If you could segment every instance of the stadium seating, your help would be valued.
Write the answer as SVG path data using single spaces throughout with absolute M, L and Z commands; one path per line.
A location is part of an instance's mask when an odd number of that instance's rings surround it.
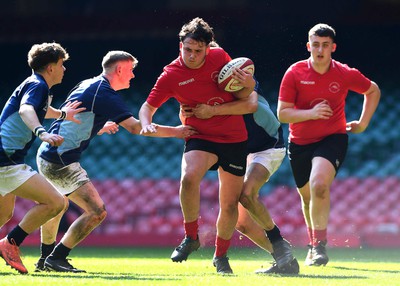
M 122 234 L 148 237 L 159 236 L 166 237 L 164 243 L 175 241 L 183 236 L 182 217 L 179 201 L 179 183 L 181 156 L 184 143 L 181 139 L 167 138 L 151 138 L 132 135 L 122 130 L 115 135 L 103 135 L 96 138 L 84 154 L 81 162 L 94 182 L 107 207 L 108 216 L 101 226 L 95 230 L 93 234 L 109 235 Z M 334 236 L 332 244 L 339 246 L 382 245 L 400 244 L 400 239 L 389 241 L 389 237 L 400 237 L 400 133 L 396 120 L 400 117 L 400 105 L 396 101 L 400 92 L 399 90 L 382 97 L 381 103 L 368 129 L 362 134 L 351 134 L 347 158 L 332 187 L 331 194 L 330 237 Z M 262 189 L 261 198 L 284 234 L 290 238 L 293 244 L 302 246 L 306 244 L 304 220 L 301 211 L 300 199 L 294 186 L 288 159 L 285 159 L 280 169 Z M 200 223 L 201 234 L 207 242 L 212 244 L 218 210 L 218 183 L 215 172 L 209 172 L 202 183 L 201 194 L 202 201 Z M 156 122 L 178 125 L 179 121 L 176 114 L 177 105 L 169 102 L 157 112 Z M 25 212 L 33 203 L 18 198 L 13 219 L 0 230 L 0 234 L 4 234 L 21 219 Z M 358 118 L 362 101 L 360 96 L 349 96 L 346 111 L 349 120 Z M 79 213 L 75 210 L 67 212 L 66 221 L 72 221 Z M 137 111 L 141 98 L 134 96 L 137 101 L 132 102 L 132 110 Z M 26 163 L 35 166 L 34 154 L 30 154 Z M 284 125 L 284 131 L 287 137 L 287 125 Z M 168 240 L 168 234 L 175 239 Z
M 143 236 L 167 237 L 180 238 L 183 234 L 183 227 L 182 216 L 179 203 L 179 181 L 170 179 L 153 180 L 149 179 L 137 180 L 132 179 L 93 181 L 106 204 L 108 215 L 105 221 L 94 231 L 93 236 L 99 235 L 103 237 L 109 235 L 134 235 L 137 240 Z M 363 246 L 371 235 L 400 235 L 400 211 L 398 207 L 400 203 L 400 177 L 393 176 L 382 179 L 374 177 L 370 177 L 362 179 L 352 177 L 344 180 L 336 180 L 332 187 L 331 194 L 331 210 L 329 232 L 333 246 Z M 284 186 L 277 186 L 267 195 L 261 197 L 262 201 L 268 208 L 275 222 L 294 245 L 304 246 L 306 242 L 304 221 L 301 210 L 300 198 L 295 188 Z M 215 224 L 218 213 L 218 182 L 214 180 L 205 180 L 202 184 L 201 200 L 200 233 L 204 244 L 212 246 L 215 233 Z M 23 212 L 32 206 L 31 202 L 18 198 L 13 219 L 2 228 L 0 232 L 5 233 L 22 218 Z M 67 222 L 74 219 L 79 215 L 75 210 L 66 214 Z M 355 243 L 348 242 L 355 237 L 357 238 Z M 92 237 L 88 244 L 96 240 Z

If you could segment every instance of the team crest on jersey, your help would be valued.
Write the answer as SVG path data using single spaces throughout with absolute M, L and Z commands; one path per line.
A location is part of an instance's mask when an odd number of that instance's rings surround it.
M 213 82 L 217 83 L 218 82 L 218 78 L 219 72 L 218 71 L 214 71 L 211 75 L 211 78 Z
M 329 87 L 329 91 L 332 93 L 336 93 L 340 91 L 340 84 L 336 82 L 331 82 L 333 83 L 330 83 Z
M 217 105 L 224 103 L 224 100 L 220 97 L 214 97 L 210 99 L 207 102 L 207 104 L 212 106 Z

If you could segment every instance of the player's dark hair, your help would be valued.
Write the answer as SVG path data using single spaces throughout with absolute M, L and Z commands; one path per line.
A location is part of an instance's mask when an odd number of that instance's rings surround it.
M 310 29 L 308 35 L 309 38 L 314 35 L 320 37 L 328 37 L 332 39 L 335 44 L 336 33 L 334 29 L 330 26 L 326 24 L 320 23 Z
M 103 57 L 102 64 L 103 70 L 106 70 L 111 68 L 117 63 L 121 61 L 132 61 L 135 67 L 138 63 L 138 60 L 133 56 L 129 53 L 124 51 L 110 51 Z
M 57 63 L 61 58 L 65 61 L 69 59 L 69 55 L 66 51 L 60 44 L 56 43 L 44 43 L 40 44 L 34 44 L 28 53 L 28 64 L 31 69 L 36 72 L 37 71 L 39 72 L 44 70 L 50 63 Z
M 199 42 L 203 42 L 207 45 L 215 41 L 214 38 L 214 34 L 213 29 L 209 26 L 210 25 L 201 18 L 197 17 L 196 17 L 188 23 L 184 24 L 180 32 L 179 33 L 179 38 L 182 43 L 186 38 L 190 38 L 194 40 Z

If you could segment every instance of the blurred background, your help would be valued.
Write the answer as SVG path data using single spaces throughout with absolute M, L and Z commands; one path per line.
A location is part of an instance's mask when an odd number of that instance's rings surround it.
M 135 116 L 163 68 L 178 55 L 178 33 L 183 24 L 198 16 L 204 18 L 214 29 L 217 41 L 232 57 L 247 56 L 255 62 L 256 76 L 275 112 L 280 81 L 287 68 L 293 63 L 309 56 L 306 47 L 308 29 L 321 21 L 336 28 L 338 48 L 334 55 L 335 59 L 357 68 L 380 86 L 382 93 L 381 103 L 367 131 L 362 134 L 350 135 L 350 144 L 346 161 L 332 187 L 331 194 L 332 200 L 329 233 L 331 247 L 400 247 L 400 129 L 396 122 L 400 115 L 399 95 L 400 5 L 400 0 L 272 1 L 266 0 L 212 0 L 194 1 L 172 0 L 140 1 L 118 0 L 51 0 L 15 0 L 1 2 L 0 17 L 0 54 L 2 65 L 0 80 L 0 102 L 2 107 L 12 92 L 31 72 L 27 64 L 27 54 L 32 44 L 53 41 L 61 43 L 70 54 L 63 83 L 53 88 L 55 108 L 62 103 L 70 89 L 81 80 L 101 74 L 101 58 L 110 50 L 127 50 L 140 60 L 130 89 L 122 91 Z M 144 245 L 175 246 L 184 236 L 178 193 L 183 140 L 174 139 L 142 138 L 121 130 L 116 136 L 105 135 L 95 138 L 83 156 L 82 164 L 97 187 L 107 207 L 108 217 L 81 245 Z M 287 158 L 261 192 L 261 196 L 284 235 L 296 246 L 304 247 L 307 243 L 305 227 L 299 197 L 296 191 Z M 215 233 L 215 223 L 218 212 L 218 182 L 215 172 L 209 172 L 202 183 L 202 205 L 200 223 L 200 234 L 203 244 L 212 246 Z M 177 102 L 170 100 L 157 112 L 154 121 L 162 124 L 179 125 Z M 13 219 L 0 229 L 0 234 L 4 235 L 20 220 L 32 203 L 18 198 Z M 361 95 L 349 93 L 346 110 L 348 120 L 359 118 L 363 99 Z M 72 205 L 64 218 L 60 233 L 79 215 L 80 210 Z M 235 234 L 234 243 L 239 246 L 252 245 L 247 239 Z M 34 168 L 37 141 L 26 160 Z M 28 239 L 27 243 L 37 244 L 39 236 L 38 231 Z M 287 125 L 283 126 L 287 139 Z

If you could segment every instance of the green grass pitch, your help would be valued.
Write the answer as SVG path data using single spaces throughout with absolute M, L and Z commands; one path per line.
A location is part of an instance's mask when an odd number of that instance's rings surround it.
M 193 286 L 214 285 L 238 285 L 242 286 L 259 285 L 293 285 L 297 286 L 324 285 L 375 285 L 400 285 L 400 249 L 327 249 L 331 260 L 326 267 L 307 267 L 302 265 L 306 254 L 306 249 L 295 249 L 295 255 L 298 259 L 300 264 L 300 274 L 296 276 L 280 276 L 276 275 L 268 276 L 254 274 L 254 270 L 263 267 L 269 267 L 272 260 L 265 252 L 254 248 L 238 248 L 232 247 L 229 253 L 230 263 L 235 275 L 223 276 L 216 274 L 215 269 L 212 265 L 213 248 L 201 248 L 190 256 L 187 262 L 179 263 L 173 263 L 169 258 L 173 248 L 102 248 L 78 247 L 71 252 L 71 262 L 75 267 L 87 270 L 87 273 L 77 274 L 49 272 L 34 273 L 34 266 L 39 254 L 39 248 L 22 248 L 23 261 L 30 273 L 22 276 L 0 261 L 0 286 L 15 285 L 21 286 L 30 285 L 55 285 L 59 286 L 68 285 L 100 285 L 189 285 Z

